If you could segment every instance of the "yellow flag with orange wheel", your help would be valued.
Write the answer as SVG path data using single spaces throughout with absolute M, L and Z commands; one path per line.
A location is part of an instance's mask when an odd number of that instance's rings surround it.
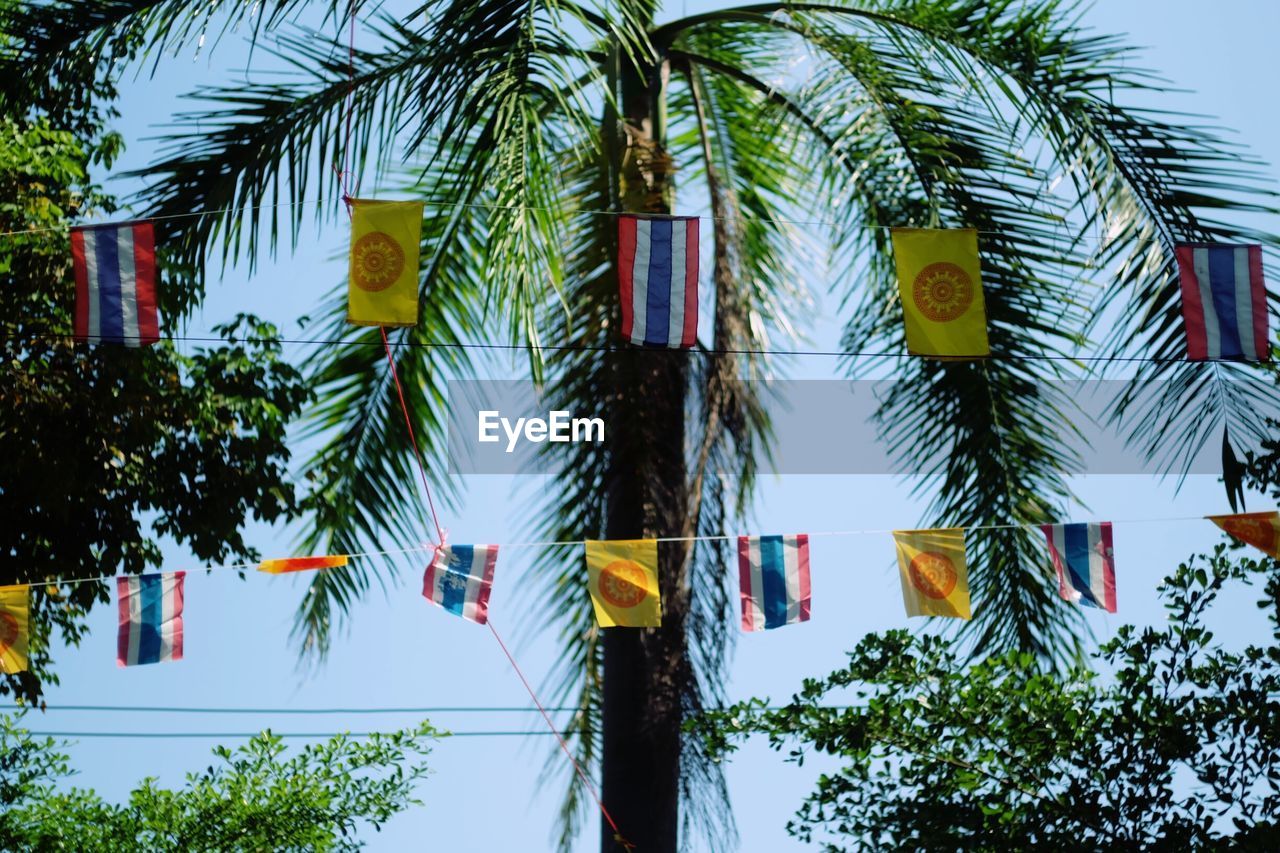
M 28 670 L 29 596 L 29 588 L 26 584 L 0 587 L 0 672 L 12 674 Z
M 589 589 L 598 624 L 602 627 L 656 627 L 661 625 L 661 608 L 658 580 L 658 553 L 656 540 L 630 540 L 590 541 L 586 541 L 586 557 L 589 580 Z
M 1236 539 L 1257 548 L 1273 558 L 1280 558 L 1280 514 L 1275 511 L 1207 516 L 1213 522 Z
M 352 203 L 352 235 L 349 270 L 349 299 L 348 322 L 358 325 L 379 326 L 415 326 L 418 320 L 418 264 L 424 206 L 422 202 L 354 199 Z
M 963 528 L 906 531 L 894 531 L 904 603 L 908 616 L 939 616 L 969 619 L 971 615 Z
M 894 228 L 891 233 L 900 294 L 904 312 L 907 346 L 912 354 L 952 359 L 984 357 L 990 353 L 987 331 L 985 306 L 981 281 L 977 234 L 975 229 Z

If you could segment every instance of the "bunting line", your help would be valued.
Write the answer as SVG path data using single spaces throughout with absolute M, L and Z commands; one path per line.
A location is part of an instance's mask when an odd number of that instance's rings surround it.
M 487 625 L 548 726 L 548 730 L 556 736 L 559 746 L 571 762 L 576 773 L 596 803 L 601 813 L 614 831 L 615 838 L 629 850 L 634 846 L 624 839 L 617 824 L 609 813 L 594 786 L 569 748 L 564 736 L 557 728 L 518 665 L 515 659 L 493 625 L 492 621 L 486 621 Z
M 445 536 L 438 519 L 434 505 L 422 455 L 416 440 L 416 435 L 399 378 L 395 362 L 384 327 L 379 326 L 380 331 L 390 370 L 397 392 L 409 435 L 433 522 L 436 529 L 438 546 L 443 547 L 445 543 Z
M 264 732 L 122 732 L 100 731 L 37 731 L 27 730 L 27 734 L 39 737 L 97 738 L 144 739 L 194 739 L 203 738 L 226 739 L 249 739 L 258 737 Z M 552 734 L 559 736 L 561 732 L 538 729 L 529 731 L 500 730 L 480 731 L 442 732 L 442 740 L 458 737 L 544 736 Z M 354 738 L 368 738 L 376 736 L 388 736 L 397 732 L 364 731 L 360 732 L 341 731 L 301 733 L 295 732 L 270 732 L 273 736 L 283 738 L 329 738 L 341 735 Z
M 353 560 L 363 558 L 435 552 L 435 544 L 424 543 L 414 547 L 356 552 L 341 555 Z M 24 581 L 17 584 L 35 587 L 73 585 L 81 583 L 108 581 L 124 577 L 136 577 L 128 574 L 114 574 L 90 577 Z M 587 540 L 568 540 L 527 541 L 510 543 L 491 543 L 504 549 L 541 547 L 558 548 L 585 546 Z M 1139 524 L 1176 523 L 1208 520 L 1209 514 L 1188 516 L 1123 519 L 1110 519 L 1113 524 Z M 870 528 L 833 531 L 807 532 L 809 538 L 869 535 L 889 535 L 899 528 Z M 734 541 L 744 533 L 692 536 L 657 537 L 650 541 L 666 542 Z M 963 530 L 1026 529 L 1039 533 L 1042 522 L 1008 524 L 962 525 Z M 210 573 L 229 571 L 244 571 L 257 569 L 259 562 L 227 565 L 206 565 L 182 570 Z M 346 571 L 350 566 L 321 569 L 317 571 Z M 940 522 L 932 526 L 941 528 L 949 525 Z

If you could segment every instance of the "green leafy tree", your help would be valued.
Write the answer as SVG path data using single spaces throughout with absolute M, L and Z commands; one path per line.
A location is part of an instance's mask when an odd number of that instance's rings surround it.
M 187 775 L 185 785 L 177 789 L 160 788 L 152 777 L 142 780 L 123 805 L 106 802 L 93 791 L 67 786 L 72 770 L 62 744 L 30 735 L 10 717 L 0 717 L 0 847 L 7 850 L 51 850 L 110 851 L 133 849 L 160 851 L 356 850 L 363 846 L 358 834 L 363 826 L 378 830 L 393 816 L 419 803 L 414 791 L 428 772 L 426 760 L 437 734 L 428 724 L 358 740 L 342 735 L 290 754 L 279 737 L 267 731 L 234 750 L 220 746 L 212 751 L 217 761 L 205 770 Z
M 143 349 L 75 344 L 71 338 L 75 289 L 66 228 L 81 216 L 116 212 L 115 201 L 90 180 L 91 167 L 109 167 L 121 148 L 121 138 L 105 128 L 112 115 L 93 100 L 63 101 L 63 87 L 42 86 L 28 92 L 12 85 L 0 93 L 0 245 L 0 533 L 0 584 L 32 583 L 31 671 L 0 679 L 0 693 L 38 704 L 44 683 L 58 682 L 49 642 L 56 631 L 70 644 L 79 643 L 90 608 L 109 600 L 107 583 L 58 584 L 58 580 L 137 572 L 160 565 L 162 535 L 188 546 L 199 561 L 242 562 L 257 557 L 241 536 L 249 517 L 270 521 L 292 516 L 298 505 L 287 472 L 286 426 L 311 398 L 301 372 L 281 360 L 275 327 L 243 315 L 218 330 L 230 343 L 182 354 L 168 341 Z M 169 254 L 161 254 L 159 294 L 163 333 L 172 333 L 193 305 L 192 270 Z M 109 101 L 111 84 L 89 80 L 82 91 Z M 8 32 L 0 2 L 0 46 Z
M 250 71 L 224 87 L 202 87 L 205 108 L 185 117 L 150 170 L 141 199 L 153 215 L 209 214 L 177 221 L 173 246 L 195 268 L 215 253 L 250 261 L 302 227 L 305 201 L 333 199 L 322 211 L 339 217 L 342 174 L 414 168 L 402 192 L 426 200 L 419 326 L 390 333 L 416 431 L 430 449 L 443 445 L 444 378 L 474 371 L 468 340 L 528 348 L 527 375 L 543 383 L 557 408 L 598 411 L 610 425 L 609 449 L 580 448 L 537 514 L 549 539 L 674 537 L 721 532 L 749 503 L 769 435 L 766 408 L 746 379 L 774 376 L 779 367 L 759 352 L 789 335 L 805 301 L 803 222 L 824 221 L 849 352 L 904 350 L 887 226 L 971 226 L 979 229 L 993 359 L 978 362 L 896 361 L 896 387 L 879 412 L 887 447 L 939 485 L 924 522 L 963 526 L 1050 521 L 1070 497 L 1067 478 L 1079 465 L 1066 443 L 1075 403 L 1043 380 L 1066 376 L 1076 355 L 1152 355 L 1112 413 L 1139 449 L 1175 470 L 1221 428 L 1242 439 L 1260 434 L 1253 401 L 1223 391 L 1234 368 L 1184 363 L 1172 245 L 1178 239 L 1276 239 L 1232 227 L 1236 211 L 1272 209 L 1255 165 L 1196 121 L 1128 105 L 1161 85 L 1136 64 L 1120 39 L 1084 31 L 1076 3 L 1056 0 L 843 0 L 735 5 L 665 19 L 655 0 L 431 0 L 381 5 L 336 1 L 47 0 L 24 5 L 14 20 L 24 40 L 6 61 L 11 72 L 58 79 L 94 57 L 105 63 L 153 62 L 241 27 L 287 76 Z M 600 770 L 605 803 L 629 840 L 646 850 L 676 849 L 683 818 L 727 844 L 724 781 L 698 739 L 681 736 L 682 720 L 719 701 L 733 625 L 723 543 L 664 543 L 659 556 L 664 617 L 660 630 L 598 632 L 575 553 L 553 550 L 537 565 L 563 647 L 554 691 L 581 710 L 571 721 L 581 761 Z M 307 368 L 322 394 L 311 425 L 323 446 L 308 464 L 311 545 L 350 552 L 381 537 L 423 539 L 412 461 L 375 331 L 347 328 L 338 292 L 318 336 L 343 343 L 316 351 Z M 698 352 L 635 351 L 619 346 L 614 212 L 665 212 L 710 211 L 710 322 Z M 1040 557 L 1019 528 L 981 528 L 970 542 L 977 618 L 963 630 L 977 653 L 1009 648 L 1068 666 L 1081 623 L 1028 565 Z M 305 647 L 323 653 L 332 627 L 377 575 L 362 567 L 315 577 L 298 616 Z M 563 815 L 566 841 L 583 815 L 583 792 L 571 781 Z M 1081 282 L 1088 269 L 1106 270 L 1103 284 Z M 358 37 L 352 50 L 345 41 L 353 13 Z
M 798 764 L 814 753 L 835 758 L 840 768 L 823 773 L 787 828 L 794 837 L 829 850 L 937 849 L 959 850 L 1274 849 L 1280 838 L 1280 564 L 1231 558 L 1220 545 L 1212 556 L 1191 558 L 1159 587 L 1169 615 L 1164 628 L 1122 627 L 1096 654 L 1106 677 L 1082 668 L 1064 674 L 1044 673 L 1029 654 L 1007 653 L 966 666 L 948 640 L 896 631 L 867 637 L 850 653 L 847 667 L 805 684 L 786 706 L 771 709 L 760 699 L 710 714 L 698 724 L 715 755 L 731 752 L 749 734 L 766 734 L 771 745 Z M 1239 649 L 1224 649 L 1205 624 L 1205 616 L 1227 583 L 1253 583 L 1263 577 L 1266 595 L 1258 602 L 1272 625 L 1269 641 Z

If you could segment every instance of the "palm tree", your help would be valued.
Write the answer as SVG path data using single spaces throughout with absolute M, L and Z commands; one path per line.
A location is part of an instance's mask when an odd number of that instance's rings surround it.
M 139 201 L 155 216 L 207 211 L 203 218 L 166 220 L 187 261 L 202 266 L 216 246 L 230 259 L 274 249 L 282 223 L 296 241 L 303 209 L 276 205 L 327 196 L 335 216 L 343 159 L 356 171 L 412 164 L 405 191 L 426 200 L 420 325 L 391 334 L 417 432 L 433 447 L 443 439 L 443 377 L 473 370 L 471 351 L 454 344 L 490 339 L 500 318 L 503 343 L 527 349 L 529 374 L 569 409 L 603 406 L 612 416 L 609 451 L 578 450 L 541 516 L 550 539 L 666 537 L 719 532 L 750 503 L 758 461 L 768 453 L 769 421 L 756 383 L 778 369 L 761 351 L 788 334 L 807 287 L 796 270 L 805 240 L 797 221 L 822 220 L 850 353 L 904 351 L 887 226 L 978 227 L 993 358 L 975 363 L 890 358 L 895 388 L 878 413 L 885 442 L 898 460 L 921 460 L 934 492 L 927 523 L 1049 522 L 1072 499 L 1065 479 L 1080 467 L 1067 445 L 1076 403 L 1049 379 L 1109 373 L 1083 356 L 1150 355 L 1131 372 L 1133 390 L 1111 412 L 1141 451 L 1177 467 L 1228 423 L 1238 441 L 1260 433 L 1252 408 L 1226 381 L 1241 368 L 1185 363 L 1172 246 L 1179 239 L 1275 239 L 1231 226 L 1236 212 L 1273 210 L 1255 163 L 1182 117 L 1124 105 L 1160 82 L 1132 65 L 1121 41 L 1081 30 L 1074 1 L 840 0 L 731 6 L 662 21 L 654 0 L 434 0 L 398 9 L 340 1 L 49 0 L 23 7 L 8 71 L 57 76 L 69 63 L 143 58 L 241 24 L 294 74 L 197 91 L 205 107 L 181 120 Z M 581 710 L 572 720 L 580 760 L 600 770 L 605 804 L 640 850 L 671 850 L 690 826 L 724 847 L 730 822 L 720 772 L 679 729 L 686 717 L 719 700 L 732 623 L 722 546 L 662 546 L 663 628 L 599 632 L 593 624 L 577 553 L 549 550 L 536 567 L 555 603 L 563 647 L 554 687 Z M 390 498 L 414 493 L 413 470 L 376 333 L 345 327 L 337 293 L 320 337 L 344 342 L 312 354 L 308 367 L 324 395 L 311 425 L 326 443 L 306 468 L 312 485 L 311 545 L 343 551 L 383 537 L 422 536 L 417 503 Z M 675 211 L 711 213 L 711 334 L 694 353 L 631 350 L 617 339 L 615 213 Z M 961 634 L 975 652 L 1015 647 L 1059 662 L 1077 648 L 1083 625 L 1072 610 L 1055 606 L 1030 538 L 1021 531 L 981 529 L 969 538 L 979 616 Z M 298 624 L 304 646 L 323 653 L 333 622 L 375 577 L 359 568 L 316 578 L 302 604 Z M 584 816 L 582 791 L 571 783 L 562 818 L 567 842 Z M 297 22 L 322 20 L 342 35 L 325 38 Z M 850 356 L 848 376 L 885 365 Z M 354 13 L 360 34 L 350 50 L 345 33 Z

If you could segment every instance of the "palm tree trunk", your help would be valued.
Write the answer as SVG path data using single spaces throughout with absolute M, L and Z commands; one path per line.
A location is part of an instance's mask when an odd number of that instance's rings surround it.
M 612 629 L 604 634 L 602 795 L 623 836 L 641 852 L 675 851 L 678 843 L 682 692 L 689 674 L 685 639 L 688 604 L 685 543 L 662 543 L 658 549 L 663 625 L 657 629 Z M 608 353 L 614 378 L 607 494 L 606 536 L 611 539 L 647 538 L 679 535 L 687 512 L 684 406 L 689 375 L 687 354 L 680 351 L 622 351 Z M 671 211 L 670 159 L 663 148 L 667 69 L 664 63 L 638 69 L 629 66 L 619 70 L 625 141 L 612 173 L 619 177 L 618 195 L 623 211 L 664 214 Z M 612 853 L 620 848 L 610 828 L 604 824 L 600 849 Z

